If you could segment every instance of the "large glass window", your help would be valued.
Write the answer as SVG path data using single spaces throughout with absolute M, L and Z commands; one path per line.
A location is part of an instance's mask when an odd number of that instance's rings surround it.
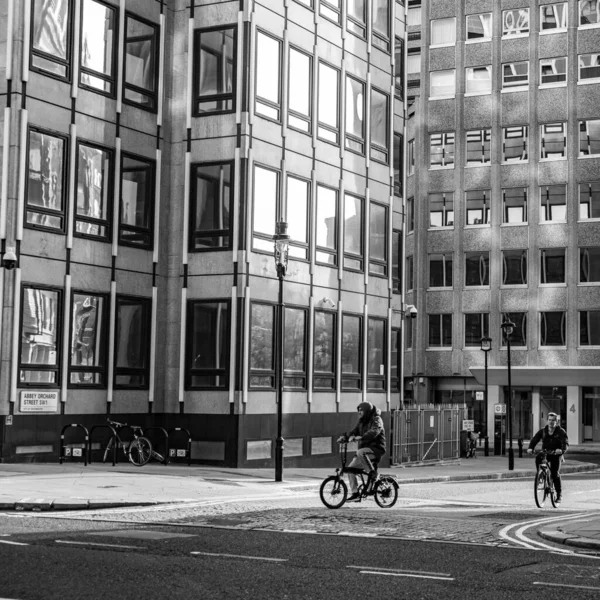
M 402 330 L 399 328 L 391 328 L 391 344 L 390 367 L 390 388 L 391 392 L 396 392 L 400 391 L 402 367 L 401 359 L 402 355 L 401 340 Z
M 365 134 L 365 84 L 362 82 L 350 76 L 346 76 L 346 104 L 345 127 L 345 142 L 346 148 L 360 153 L 364 153 Z
M 392 230 L 392 276 L 393 293 L 401 293 L 401 281 L 402 273 L 401 269 L 402 263 L 402 232 L 398 230 Z
M 112 205 L 113 177 L 112 167 L 113 151 L 79 141 L 77 149 L 77 190 L 75 234 L 108 240 L 111 234 L 109 223 Z
M 60 375 L 62 326 L 61 322 L 62 308 L 62 291 L 55 289 L 34 287 L 26 285 L 22 288 L 21 307 L 21 318 L 19 368 L 19 386 L 25 386 L 29 385 L 57 387 L 60 383 Z
M 312 58 L 308 55 L 290 46 L 289 51 L 289 90 L 288 113 L 288 126 L 310 134 L 311 128 L 312 106 Z
M 114 378 L 115 388 L 130 388 L 147 389 L 149 384 L 149 361 L 151 322 L 151 299 L 121 296 L 117 296 L 115 351 L 115 371 Z
M 429 288 L 452 288 L 453 284 L 453 257 L 451 253 L 445 254 L 433 253 L 429 255 Z
M 256 99 L 255 112 L 260 115 L 278 121 L 280 117 L 281 103 L 281 41 L 258 31 L 256 41 L 256 88 L 255 93 Z
M 159 44 L 159 28 L 152 24 L 137 17 L 127 14 L 126 18 L 125 61 L 123 99 L 127 102 L 155 112 L 157 105 L 158 48 Z
M 396 37 L 395 39 L 394 62 L 395 97 L 396 97 L 402 100 L 404 96 L 404 42 L 402 38 Z
M 466 80 L 465 85 L 465 93 L 490 93 L 492 89 L 492 66 L 469 67 L 465 69 Z
M 284 311 L 284 345 L 283 352 L 284 386 L 287 388 L 302 389 L 306 389 L 307 374 L 306 361 L 306 347 L 307 337 L 306 333 L 307 313 L 306 309 L 286 307 Z
M 402 196 L 403 190 L 403 160 L 404 156 L 403 145 L 403 135 L 399 133 L 394 132 L 393 149 L 393 168 L 394 172 L 393 176 L 394 190 L 394 195 L 398 196 Z
M 313 366 L 313 388 L 316 390 L 336 390 L 336 375 L 335 370 L 336 358 L 336 313 L 329 311 L 314 310 L 314 343 Z
M 527 313 L 521 312 L 518 313 L 513 312 L 509 313 L 502 313 L 501 318 L 501 323 L 509 319 L 515 326 L 510 338 L 511 347 L 527 347 Z M 502 347 L 506 347 L 506 341 L 504 333 L 501 331 L 498 338 Z
M 600 219 L 600 181 L 588 182 L 579 183 L 579 220 Z
M 342 0 L 320 0 L 319 5 L 319 10 L 321 15 L 334 22 L 337 24 L 340 24 L 341 18 L 341 4 Z
M 502 88 L 505 89 L 527 86 L 529 82 L 529 61 L 520 61 L 522 62 L 509 63 L 502 66 L 503 77 L 502 84 Z
M 582 247 L 579 252 L 580 254 L 580 283 L 600 283 L 600 247 Z
M 417 26 L 421 25 L 422 13 L 421 0 L 409 0 L 409 4 L 407 14 L 407 26 Z
M 502 36 L 524 35 L 528 35 L 530 27 L 529 22 L 529 8 L 520 8 L 522 9 L 506 10 L 502 11 Z
M 406 259 L 406 291 L 410 291 L 413 290 L 414 284 L 414 276 L 413 269 L 414 263 L 413 256 L 408 256 Z
M 321 185 L 317 185 L 316 236 L 316 262 L 321 263 L 335 265 L 337 264 L 337 242 L 338 238 L 337 229 L 337 209 L 338 203 L 337 198 L 338 192 L 330 188 Z
M 579 81 L 597 81 L 600 77 L 600 54 L 596 53 L 579 55 Z
M 121 169 L 121 198 L 119 232 L 119 244 L 147 248 L 152 246 L 153 230 L 152 232 L 155 174 L 155 162 L 129 155 L 123 154 Z
M 371 158 L 387 164 L 389 151 L 389 96 L 374 89 L 371 89 L 371 103 L 370 112 L 371 116 L 370 129 L 370 150 Z
M 351 390 L 362 390 L 362 317 L 348 314 L 342 314 L 342 344 L 341 355 L 342 389 Z
M 82 8 L 80 70 L 80 85 L 106 95 L 115 96 L 115 82 L 118 27 L 117 9 L 96 0 L 83 0 Z
M 540 7 L 540 30 L 552 32 L 559 29 L 566 29 L 568 20 L 568 2 L 562 2 L 560 3 L 544 5 Z
M 527 285 L 527 250 L 502 250 L 502 285 Z
M 566 222 L 566 216 L 567 190 L 566 185 L 554 185 L 550 186 L 540 186 L 540 222 Z
M 106 387 L 106 366 L 108 301 L 106 297 L 101 295 L 82 292 L 73 292 L 72 299 L 69 373 L 69 385 L 80 387 Z
M 466 210 L 466 225 L 473 225 L 490 224 L 491 202 L 491 190 L 487 189 L 482 190 L 471 190 L 465 192 Z
M 527 188 L 518 187 L 520 188 L 506 188 L 502 190 L 503 206 L 503 223 L 508 224 L 523 223 L 527 223 Z
M 476 40 L 478 41 L 491 40 L 492 36 L 492 13 L 485 13 L 481 14 L 467 15 L 466 19 L 467 35 L 467 40 Z
M 372 44 L 387 52 L 390 48 L 390 0 L 372 0 Z
M 413 139 L 408 141 L 407 148 L 407 176 L 414 175 L 415 169 L 415 140 Z
M 275 351 L 274 347 L 275 335 L 275 306 L 267 304 L 251 303 L 250 332 L 250 356 L 249 365 L 250 371 L 249 384 L 251 388 L 260 388 L 275 389 Z
M 540 249 L 540 284 L 560 284 L 565 283 L 566 250 L 563 248 Z
M 387 239 L 388 223 L 388 211 L 387 207 L 376 203 L 371 203 L 369 217 L 370 222 L 369 227 L 369 273 L 376 275 L 387 276 L 388 271 L 387 250 L 388 243 Z
M 485 129 L 483 130 L 472 130 L 466 132 L 466 165 L 478 165 L 490 163 L 491 159 L 491 129 Z
M 516 126 L 514 127 L 507 127 L 503 128 L 503 153 L 502 158 L 503 162 L 524 162 L 528 160 L 528 126 Z
M 304 260 L 308 260 L 309 244 L 309 227 L 308 220 L 309 210 L 310 182 L 296 177 L 287 176 L 287 187 L 286 200 L 287 212 L 288 232 L 290 236 L 290 242 L 289 253 L 290 257 L 298 258 Z
M 481 338 L 489 336 L 489 313 L 467 313 L 464 315 L 465 319 L 465 329 L 464 333 L 465 337 L 465 347 L 480 347 L 481 343 Z
M 366 0 L 347 0 L 347 13 L 346 30 L 362 38 L 366 38 Z
M 344 268 L 360 271 L 363 271 L 363 221 L 364 199 L 349 194 L 345 194 L 344 199 Z
M 600 24 L 600 0 L 579 0 L 579 22 L 581 26 Z
M 430 73 L 430 98 L 453 97 L 455 94 L 455 69 L 450 70 L 432 71 Z
M 579 311 L 579 344 L 582 346 L 600 346 L 600 310 L 594 310 L 590 311 Z
M 542 124 L 540 127 L 540 159 L 556 159 L 565 158 L 567 154 L 567 123 L 552 123 L 550 124 Z
M 32 9 L 31 52 L 31 68 L 66 80 L 70 79 L 72 31 L 72 9 L 71 0 L 33 0 Z
M 452 314 L 428 314 L 428 346 L 431 348 L 452 347 Z
M 454 227 L 454 204 L 453 200 L 454 196 L 453 192 L 429 193 L 429 205 L 430 221 L 429 228 L 448 227 Z
M 489 286 L 490 281 L 489 268 L 489 252 L 485 251 L 476 251 L 472 252 L 465 252 L 465 286 Z
M 405 218 L 407 233 L 414 231 L 414 215 L 415 211 L 414 206 L 414 197 L 409 197 L 406 202 L 406 220 Z
M 216 164 L 200 164 L 192 165 L 192 178 L 191 187 L 192 201 L 190 210 L 191 220 L 190 250 L 209 250 L 227 248 L 231 248 L 231 233 L 232 219 L 230 218 L 233 192 L 232 185 L 233 163 L 218 163 Z
M 318 124 L 317 133 L 319 138 L 336 144 L 339 144 L 339 91 L 340 71 L 324 63 L 319 62 L 319 82 L 318 105 Z
M 194 46 L 194 95 L 193 114 L 198 117 L 205 114 L 231 112 L 235 110 L 235 88 L 236 26 L 223 28 L 195 31 Z
M 254 192 L 253 197 L 253 249 L 273 253 L 273 236 L 275 232 L 275 224 L 278 218 L 279 212 L 279 172 L 256 165 L 255 165 L 253 177 Z
M 567 57 L 561 57 L 557 58 L 540 59 L 540 85 L 543 86 L 566 82 L 567 78 Z
M 600 119 L 596 120 L 579 121 L 579 156 L 596 156 L 600 155 Z
M 407 75 L 412 76 L 419 75 L 421 68 L 421 51 L 419 47 L 415 47 L 413 48 L 408 48 L 407 55 Z
M 65 215 L 66 193 L 65 176 L 66 170 L 65 159 L 67 148 L 67 138 L 30 128 L 28 150 L 26 215 L 25 222 L 27 226 L 63 231 L 65 226 Z
M 367 341 L 367 389 L 383 391 L 386 389 L 386 381 L 387 365 L 386 356 L 387 352 L 386 343 L 386 322 L 384 319 L 372 318 L 368 318 Z
M 566 313 L 563 311 L 540 312 L 540 346 L 566 346 Z
M 454 45 L 456 41 L 456 18 L 443 18 L 441 19 L 435 19 L 431 20 L 431 46 L 448 45 Z
M 438 133 L 430 134 L 430 167 L 441 167 L 452 166 L 454 165 L 455 143 L 455 132 L 448 132 L 446 133 Z

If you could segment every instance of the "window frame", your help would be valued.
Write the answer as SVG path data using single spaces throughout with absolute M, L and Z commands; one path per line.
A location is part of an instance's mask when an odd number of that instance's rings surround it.
M 453 289 L 453 285 L 454 279 L 453 275 L 454 261 L 454 257 L 452 252 L 434 252 L 428 254 L 428 268 L 429 274 L 427 290 L 448 290 Z M 432 264 L 439 263 L 441 264 L 441 269 L 442 285 L 434 285 L 432 270 Z
M 366 342 L 367 364 L 366 370 L 367 386 L 367 391 L 374 392 L 385 393 L 387 390 L 387 375 L 389 367 L 388 363 L 387 348 L 388 337 L 387 326 L 387 319 L 383 317 L 367 316 L 367 338 Z M 381 356 L 383 360 L 384 373 L 369 372 L 370 352 L 372 350 L 371 341 L 372 339 L 370 334 L 371 330 L 371 324 L 375 322 L 379 323 L 382 328 L 382 345 L 380 349 L 375 349 L 375 353 L 381 350 Z M 381 362 L 380 367 L 381 370 Z
M 286 188 L 285 200 L 286 204 L 285 208 L 286 220 L 288 223 L 288 231 L 290 238 L 289 258 L 295 260 L 307 262 L 310 261 L 311 235 L 311 222 L 312 208 L 311 204 L 312 196 L 312 181 L 294 174 L 286 172 Z M 289 208 L 290 204 L 289 181 L 291 178 L 301 182 L 306 185 L 306 194 L 305 198 L 306 203 L 305 220 L 305 228 L 304 233 L 306 241 L 300 241 L 293 234 L 294 219 L 290 219 L 290 212 Z M 304 255 L 294 254 L 295 251 Z
M 529 7 L 521 7 L 519 8 L 502 10 L 502 38 L 522 37 L 529 36 L 531 28 L 531 20 Z M 506 26 L 506 20 L 509 13 L 518 13 L 516 24 L 518 25 L 525 13 L 527 16 L 527 20 L 526 29 L 523 25 L 519 28 L 515 28 L 514 32 Z
M 490 226 L 491 224 L 491 216 L 492 194 L 491 189 L 485 189 L 465 190 L 465 227 Z M 483 204 L 481 210 L 481 219 L 474 219 L 474 222 L 470 223 L 469 220 L 469 212 L 480 209 L 469 208 L 469 202 L 482 201 Z M 473 195 L 478 193 L 483 195 L 482 196 L 469 198 L 469 194 Z
M 428 335 L 427 339 L 428 343 L 427 348 L 428 350 L 435 349 L 439 350 L 448 349 L 452 349 L 453 345 L 453 332 L 452 313 L 428 313 Z M 436 332 L 431 329 L 436 326 L 440 344 L 432 343 L 432 337 Z M 437 324 L 434 322 L 437 320 Z
M 600 219 L 600 180 L 594 181 L 578 182 L 578 221 L 594 221 Z M 582 187 L 586 185 L 588 189 L 587 191 L 588 201 L 583 203 L 582 202 Z M 588 216 L 586 217 L 582 216 L 582 206 L 588 205 L 587 212 Z
M 339 26 L 341 26 L 341 17 L 342 11 L 341 0 L 320 0 L 319 5 L 319 15 L 323 17 L 329 21 L 334 23 Z M 324 6 L 325 12 L 323 9 Z
M 339 190 L 321 183 L 317 183 L 316 188 L 316 205 L 315 210 L 316 214 L 315 237 L 315 260 L 316 264 L 337 267 L 339 260 L 338 256 L 339 250 L 339 229 L 340 225 L 339 210 L 339 200 L 340 194 Z M 319 188 L 324 188 L 334 193 L 335 197 L 334 207 L 335 209 L 335 222 L 333 238 L 333 249 L 318 245 L 319 222 L 318 218 L 319 212 Z M 319 259 L 319 253 L 328 255 L 332 258 L 331 262 L 325 262 Z
M 367 39 L 367 5 L 372 3 L 362 0 L 363 11 L 362 20 L 360 15 L 351 14 L 351 9 L 354 5 L 352 0 L 346 0 L 346 16 L 345 31 L 362 39 Z
M 457 39 L 457 21 L 456 17 L 439 17 L 441 18 L 431 19 L 430 22 L 430 39 L 431 41 L 430 48 L 438 48 L 451 46 L 455 46 Z M 452 34 L 453 32 L 453 40 L 446 42 L 433 43 L 434 33 L 434 23 L 437 23 L 441 21 L 452 21 L 453 23 Z
M 551 87 L 566 86 L 568 79 L 568 57 L 566 56 L 546 58 L 539 59 L 540 71 L 540 80 L 539 87 Z M 543 74 L 544 66 L 551 66 L 554 74 L 549 77 L 556 78 L 556 81 L 544 81 L 544 78 L 549 76 Z M 564 61 L 564 72 L 559 72 L 557 69 L 558 61 Z
M 590 314 L 595 315 L 595 324 L 600 323 L 600 310 L 579 310 L 578 313 L 579 318 L 578 320 L 579 324 L 578 333 L 578 346 L 588 348 L 596 348 L 600 347 L 600 327 L 596 327 L 597 331 L 592 331 L 592 325 L 590 317 Z M 585 337 L 587 341 L 583 340 L 584 328 L 583 322 L 585 318 Z
M 346 93 L 345 100 L 346 108 L 344 122 L 344 146 L 345 150 L 364 156 L 366 151 L 366 131 L 367 133 L 366 120 L 367 116 L 366 109 L 366 83 L 354 76 L 346 72 L 345 85 L 346 85 L 345 92 Z M 352 81 L 362 87 L 362 106 L 361 132 L 360 137 L 349 131 L 349 121 L 350 117 L 348 109 L 348 104 L 349 86 L 352 87 Z M 353 142 L 358 147 L 352 147 Z M 352 94 L 352 99 L 356 98 Z M 355 108 L 355 102 L 352 107 Z
M 596 83 L 600 82 L 600 53 L 596 53 L 578 54 L 578 83 Z M 582 71 L 587 69 L 591 70 L 593 69 L 597 70 L 597 74 L 592 77 L 586 77 L 582 76 Z M 582 60 L 589 57 L 593 62 L 594 58 L 598 63 L 595 65 L 582 65 Z
M 369 151 L 370 159 L 383 164 L 389 165 L 390 135 L 390 95 L 371 85 L 370 115 L 369 132 Z M 385 147 L 373 140 L 374 125 L 374 118 L 373 109 L 374 105 L 373 98 L 374 94 L 379 94 L 385 101 L 385 109 L 384 111 L 385 117 L 383 124 L 384 129 Z
M 313 333 L 312 364 L 312 388 L 314 392 L 334 392 L 337 388 L 337 350 L 338 328 L 338 316 L 337 312 L 333 310 L 315 309 L 314 312 Z M 330 345 L 332 370 L 331 372 L 317 370 L 315 366 L 316 363 L 315 358 L 317 346 L 316 342 L 317 336 L 317 314 L 322 314 L 331 316 L 332 322 L 331 341 Z M 317 385 L 317 380 L 331 379 L 331 386 L 325 386 Z
M 511 91 L 520 91 L 528 88 L 530 81 L 530 63 L 529 59 L 524 61 L 519 61 L 506 63 L 502 63 L 502 92 Z M 521 67 L 526 64 L 526 74 L 518 73 L 517 67 Z M 507 68 L 510 69 L 510 75 L 507 75 Z M 522 78 L 526 78 L 523 81 Z
M 598 119 L 582 119 L 578 120 L 579 140 L 579 149 L 578 156 L 579 158 L 588 157 L 595 157 L 600 156 L 600 118 Z M 593 124 L 594 128 L 598 130 L 598 139 L 593 139 L 588 131 L 589 127 L 588 124 Z M 587 151 L 582 151 L 584 139 L 587 139 Z M 584 131 L 581 126 L 586 126 Z
M 340 102 L 341 92 L 341 71 L 324 61 L 319 60 L 317 66 L 318 88 L 317 101 L 317 138 L 322 141 L 339 146 L 341 134 L 341 106 Z M 321 98 L 325 96 L 320 94 L 321 90 L 321 66 L 322 66 L 334 72 L 336 77 L 336 96 L 335 103 L 336 109 L 335 111 L 336 123 L 335 127 L 321 120 Z M 334 139 L 329 139 L 323 135 L 324 132 L 331 134 Z
M 254 114 L 259 117 L 263 118 L 276 123 L 281 123 L 283 107 L 282 102 L 283 98 L 282 89 L 283 84 L 282 79 L 283 41 L 275 36 L 262 29 L 256 28 L 255 51 L 254 88 Z M 262 35 L 274 41 L 278 44 L 277 97 L 277 101 L 270 100 L 259 95 L 258 90 L 258 86 L 259 70 L 258 66 L 259 60 L 258 43 L 259 35 Z M 260 104 L 276 113 L 276 117 L 270 115 L 259 110 Z
M 340 389 L 343 391 L 361 391 L 363 388 L 364 374 L 363 372 L 364 368 L 363 361 L 365 348 L 364 347 L 364 316 L 360 314 L 349 312 L 342 312 L 341 334 L 342 338 L 340 360 Z M 358 343 L 357 361 L 358 367 L 358 371 L 344 371 L 344 361 L 345 357 L 344 346 L 344 337 L 345 331 L 344 322 L 345 318 L 358 320 L 358 333 L 357 337 Z M 355 387 L 347 385 L 348 380 L 355 382 Z
M 455 163 L 456 143 L 456 131 L 450 131 L 448 132 L 438 132 L 429 134 L 429 169 L 433 169 L 454 168 Z M 436 153 L 441 155 L 440 163 L 434 163 L 433 160 L 437 155 L 433 153 L 433 147 L 439 147 L 440 151 Z
M 369 275 L 388 278 L 388 240 L 389 218 L 389 207 L 379 202 L 371 201 L 369 208 L 369 227 L 368 231 L 369 239 Z M 372 255 L 372 249 L 374 245 L 372 242 L 372 236 L 375 234 L 372 228 L 373 220 L 373 207 L 383 208 L 384 214 L 384 221 L 383 238 L 384 258 L 374 258 Z M 377 267 L 381 270 L 377 273 Z M 378 232 L 379 236 L 382 233 Z
M 402 255 L 402 231 L 397 229 L 392 229 L 392 258 L 391 262 L 392 280 L 392 294 L 400 294 L 401 292 L 403 258 Z
M 511 348 L 520 347 L 527 348 L 527 332 L 528 312 L 511 312 L 509 313 L 501 313 L 501 322 L 508 320 L 516 324 L 511 335 Z M 503 331 L 500 327 L 499 337 L 501 349 L 507 348 L 505 336 Z M 516 342 L 512 342 L 516 331 L 520 332 L 521 339 Z
M 518 187 L 502 188 L 502 210 L 503 214 L 502 225 L 528 224 L 528 188 L 525 186 L 516 186 Z M 523 204 L 515 205 L 511 204 L 507 206 L 506 201 L 506 190 L 523 190 Z M 523 220 L 519 221 L 510 221 L 508 218 L 508 209 L 516 207 L 522 209 Z M 511 194 L 510 198 L 517 198 L 517 196 L 512 196 Z
M 405 271 L 406 279 L 406 292 L 413 291 L 414 289 L 414 257 L 415 256 L 411 255 L 406 257 L 406 267 Z
M 600 26 L 600 5 L 598 4 L 598 0 L 592 0 L 596 2 L 596 8 L 598 20 L 593 22 L 583 23 L 583 19 L 587 19 L 588 18 L 583 16 L 582 11 L 584 4 L 591 4 L 586 0 L 579 0 L 578 5 L 578 28 L 592 28 Z
M 470 18 L 479 17 L 481 18 L 478 20 L 484 25 L 483 21 L 481 17 L 489 17 L 489 26 L 490 32 L 492 31 L 493 23 L 493 17 L 492 12 L 481 13 L 467 14 L 466 17 L 465 27 L 466 35 L 466 43 L 477 43 L 484 42 L 492 40 L 492 35 L 488 36 L 483 35 L 479 36 L 470 37 L 471 33 L 469 29 L 469 22 Z M 485 25 L 483 28 L 485 34 Z
M 250 391 L 261 390 L 275 390 L 278 384 L 276 375 L 278 358 L 277 355 L 278 345 L 277 317 L 278 319 L 277 309 L 277 305 L 269 302 L 252 300 L 250 303 L 250 309 L 248 317 L 249 323 L 249 339 L 248 378 L 248 388 Z M 261 369 L 253 368 L 252 357 L 252 342 L 257 338 L 251 334 L 254 320 L 252 309 L 255 305 L 265 306 L 271 308 L 271 330 L 272 334 L 271 345 L 271 360 L 272 368 L 268 369 Z M 261 378 L 271 378 L 271 385 L 253 385 L 252 380 L 253 376 Z
M 365 198 L 356 194 L 345 191 L 343 197 L 343 269 L 355 272 L 363 273 L 365 266 L 365 237 L 366 233 L 365 228 Z M 346 210 L 347 206 L 346 201 L 349 198 L 353 198 L 355 202 L 360 199 L 360 228 L 357 228 L 360 238 L 359 242 L 360 246 L 360 253 L 358 254 L 346 250 L 347 235 Z M 358 266 L 347 266 L 352 264 L 353 260 Z
M 251 225 L 252 229 L 252 234 L 251 251 L 256 252 L 269 254 L 273 253 L 272 245 L 276 222 L 281 219 L 282 211 L 281 185 L 282 179 L 282 174 L 280 170 L 261 163 L 254 162 L 252 176 L 252 221 Z M 276 174 L 276 180 L 275 185 L 274 214 L 275 218 L 272 224 L 272 232 L 257 231 L 256 226 L 257 201 L 256 200 L 257 195 L 256 182 L 256 169 L 260 169 Z M 269 249 L 261 247 L 255 243 L 257 241 L 270 245 Z
M 595 286 L 600 285 L 600 247 L 596 246 L 583 246 L 579 248 L 579 272 L 578 285 Z M 598 272 L 598 275 L 591 275 L 592 267 L 593 266 L 594 273 Z M 594 276 L 597 278 L 595 280 L 590 278 Z M 589 256 L 595 257 L 592 260 Z
M 454 192 L 430 192 L 428 195 L 428 204 L 429 220 L 428 229 L 434 230 L 437 229 L 454 229 L 455 223 Z M 432 197 L 441 197 L 433 202 L 441 202 L 442 211 L 436 211 L 432 213 L 431 207 Z M 432 214 L 435 214 L 440 212 L 442 217 L 441 221 L 442 225 L 434 225 L 431 218 Z M 446 206 L 451 206 L 450 210 Z
M 566 311 L 540 311 L 539 316 L 539 334 L 540 332 L 539 343 L 540 348 L 544 348 L 548 347 L 553 348 L 562 348 L 566 347 L 567 317 Z M 548 316 L 546 315 L 561 315 L 560 330 L 561 343 L 556 344 L 544 343 L 547 342 Z
M 407 141 L 407 176 L 415 175 L 415 138 Z
M 567 184 L 557 184 L 555 185 L 545 185 L 540 186 L 540 223 L 567 223 L 568 203 Z M 551 202 L 552 198 L 555 194 L 550 193 L 561 187 L 564 192 L 562 196 L 564 203 Z M 564 207 L 564 217 L 554 219 L 552 215 L 554 207 L 560 207 Z
M 551 4 L 544 4 L 540 6 L 540 11 L 539 15 L 540 23 L 540 34 L 545 34 L 562 32 L 567 31 L 568 25 L 568 2 L 559 2 Z M 553 10 L 558 7 L 563 7 L 563 12 L 564 24 L 554 27 L 544 27 L 545 22 L 544 19 L 544 10 L 546 9 L 552 8 L 554 17 L 556 17 L 558 10 Z
M 521 163 L 525 163 L 529 162 L 529 125 L 515 125 L 515 126 L 502 127 L 502 164 Z M 513 148 L 518 149 L 519 145 L 522 145 L 522 149 L 521 156 L 516 158 L 509 156 L 507 158 L 507 140 L 511 139 L 521 139 L 521 144 L 515 144 Z M 520 133 L 520 135 L 512 135 L 512 134 Z
M 464 251 L 465 266 L 464 271 L 464 288 L 490 288 L 491 282 L 490 270 L 491 272 L 490 252 L 486 250 L 479 250 L 475 251 Z M 473 272 L 469 267 L 476 259 L 478 266 L 477 272 Z M 470 281 L 479 281 L 471 284 Z
M 567 248 L 552 248 L 540 248 L 539 252 L 540 262 L 540 286 L 561 286 L 566 285 L 567 257 Z M 548 273 L 551 271 L 553 259 L 558 259 L 559 265 L 559 269 L 558 273 Z M 560 259 L 562 259 L 562 266 L 560 266 Z
M 308 352 L 309 310 L 308 307 L 286 303 L 283 307 L 277 307 L 276 312 L 283 309 L 283 331 L 281 337 L 278 333 L 277 339 L 283 339 L 281 374 L 283 379 L 282 387 L 286 390 L 297 391 L 306 391 L 308 388 L 308 365 L 309 361 Z M 300 311 L 304 315 L 303 338 L 302 346 L 303 352 L 303 369 L 299 370 L 285 369 L 286 353 L 286 334 L 288 330 L 288 325 L 287 323 L 288 311 Z M 289 380 L 302 379 L 301 385 L 291 385 Z M 292 348 L 298 348 L 297 344 L 293 343 Z
M 372 45 L 387 53 L 390 53 L 391 39 L 390 31 L 391 27 L 391 10 L 392 4 L 390 0 L 385 0 L 387 10 L 386 13 L 386 31 L 384 32 L 376 27 L 377 19 L 375 18 L 376 0 L 371 0 L 370 4 L 372 8 L 371 13 L 371 21 Z
M 554 122 L 552 123 L 544 123 L 540 124 L 540 160 L 544 161 L 549 160 L 562 160 L 567 158 L 567 122 Z M 548 152 L 547 144 L 555 144 L 557 143 L 550 140 L 546 141 L 546 136 L 549 136 L 555 133 L 562 133 L 562 140 L 563 144 L 562 153 L 552 152 Z M 551 128 L 558 128 L 558 132 L 550 131 Z
M 476 65 L 478 66 L 465 67 L 465 95 L 486 95 L 492 93 L 493 77 L 493 72 L 492 65 Z M 490 84 L 484 89 L 469 89 L 470 85 L 470 82 L 479 81 L 473 76 L 476 71 L 485 71 L 488 75 L 487 79 L 480 81 L 486 81 Z
M 487 165 L 491 164 L 492 138 L 491 129 L 476 129 L 474 130 L 467 130 L 465 133 L 465 166 L 474 166 Z M 469 160 L 469 152 L 473 153 L 473 150 L 469 151 L 469 144 L 478 143 L 481 151 L 481 156 L 482 160 L 478 161 Z M 473 136 L 477 134 L 480 140 L 469 140 L 469 135 Z M 487 153 L 487 161 L 485 159 Z
M 288 72 L 290 75 L 293 71 L 291 64 L 292 58 L 292 52 L 299 54 L 308 59 L 308 114 L 303 114 L 295 110 L 290 107 L 290 100 L 295 96 L 291 93 L 292 75 L 288 76 L 288 102 L 286 123 L 289 128 L 307 135 L 312 135 L 313 109 L 313 79 L 314 61 L 312 56 L 298 47 L 290 44 L 288 54 Z M 290 122 L 291 119 L 305 124 L 307 129 L 303 129 L 301 126 L 297 126 Z M 296 80 L 297 74 L 294 78 Z
M 489 336 L 489 320 L 490 312 L 478 313 L 465 312 L 463 320 L 464 348 L 480 348 L 482 338 Z M 479 334 L 474 337 L 468 334 L 469 328 L 475 329 L 479 328 Z M 475 322 L 475 317 L 479 317 L 479 323 Z M 472 317 L 473 323 L 469 324 L 468 322 Z
M 456 69 L 443 69 L 441 70 L 430 71 L 429 90 L 429 97 L 431 100 L 444 99 L 455 98 L 456 94 Z M 453 78 L 453 89 L 451 93 L 442 93 L 434 94 L 434 87 L 433 82 L 434 76 L 438 75 L 444 73 L 452 74 Z
M 501 249 L 502 269 L 502 276 L 501 287 L 528 286 L 528 253 L 527 249 Z M 520 266 L 519 270 L 520 276 L 520 281 L 516 282 L 510 281 L 506 282 L 510 274 L 515 271 L 511 267 L 509 270 L 508 261 L 511 255 L 513 255 L 512 261 L 520 260 Z M 518 252 L 520 255 L 516 256 Z

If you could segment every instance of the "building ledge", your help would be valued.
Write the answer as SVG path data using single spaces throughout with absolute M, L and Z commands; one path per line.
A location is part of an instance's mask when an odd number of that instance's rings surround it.
M 550 366 L 546 367 L 540 366 L 536 367 L 532 366 L 520 367 L 511 367 L 511 386 L 600 386 L 600 366 L 596 367 L 567 366 L 563 367 Z M 507 367 L 503 366 L 488 367 L 488 385 L 508 385 Z M 483 366 L 469 368 L 471 373 L 480 384 L 485 384 L 485 370 Z

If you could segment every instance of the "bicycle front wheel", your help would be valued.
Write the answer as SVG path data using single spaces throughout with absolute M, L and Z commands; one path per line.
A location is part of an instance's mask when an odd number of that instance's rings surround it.
M 549 490 L 549 496 L 553 507 L 555 508 L 558 506 L 557 499 L 558 496 L 554 486 L 554 482 L 552 482 L 552 483 Z M 548 475 L 549 479 L 551 478 L 551 475 Z
M 534 487 L 534 491 L 535 501 L 538 508 L 544 508 L 547 497 L 547 487 L 546 474 L 544 470 L 540 469 L 537 473 L 535 479 Z
M 347 497 L 348 489 L 346 484 L 341 477 L 334 476 L 330 476 L 323 481 L 320 490 L 320 496 L 321 500 L 326 507 L 332 509 L 340 508 L 345 502 Z
M 129 458 L 130 462 L 137 466 L 142 466 L 148 463 L 150 459 L 152 451 L 152 446 L 150 441 L 144 437 L 139 437 L 132 441 L 129 447 Z
M 110 438 L 108 443 L 105 449 L 103 457 L 103 464 L 107 461 L 109 454 L 113 449 L 113 445 L 115 444 L 115 440 L 114 436 Z
M 376 503 L 382 508 L 391 508 L 397 502 L 398 496 L 398 486 L 394 479 L 390 477 L 382 477 L 376 484 L 374 495 Z

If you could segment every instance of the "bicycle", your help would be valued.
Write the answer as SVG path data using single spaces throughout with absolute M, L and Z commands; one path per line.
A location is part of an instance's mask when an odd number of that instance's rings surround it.
M 379 475 L 377 468 L 377 462 L 371 464 L 373 470 L 368 473 L 359 467 L 347 467 L 347 448 L 348 442 L 340 442 L 341 467 L 336 468 L 336 473 L 323 481 L 320 488 L 320 499 L 327 508 L 334 509 L 340 508 L 345 503 L 348 496 L 348 487 L 343 478 L 343 474 L 351 472 L 359 475 L 362 483 L 358 486 L 358 491 L 361 501 L 373 495 L 376 502 L 381 508 L 392 508 L 398 499 L 398 485 L 393 476 Z
M 477 458 L 476 451 L 476 442 L 475 440 L 469 439 L 466 454 L 466 458 Z
M 536 504 L 538 508 L 544 508 L 548 496 L 550 499 L 553 507 L 558 507 L 557 494 L 555 490 L 553 479 L 550 470 L 550 466 L 547 460 L 547 455 L 556 455 L 555 451 L 540 450 L 539 454 L 543 455 L 541 460 L 535 477 L 534 488 L 534 495 Z
M 148 463 L 153 454 L 158 454 L 153 451 L 151 442 L 148 438 L 144 437 L 142 428 L 138 426 L 130 426 L 125 423 L 121 423 L 107 419 L 108 424 L 116 430 L 114 435 L 111 436 L 104 451 L 103 462 L 106 462 L 110 452 L 113 452 L 114 459 L 116 459 L 116 449 L 121 448 L 125 456 L 131 463 L 137 466 L 142 466 Z M 134 438 L 128 442 L 124 442 L 119 435 L 119 431 L 125 427 L 130 427 Z

